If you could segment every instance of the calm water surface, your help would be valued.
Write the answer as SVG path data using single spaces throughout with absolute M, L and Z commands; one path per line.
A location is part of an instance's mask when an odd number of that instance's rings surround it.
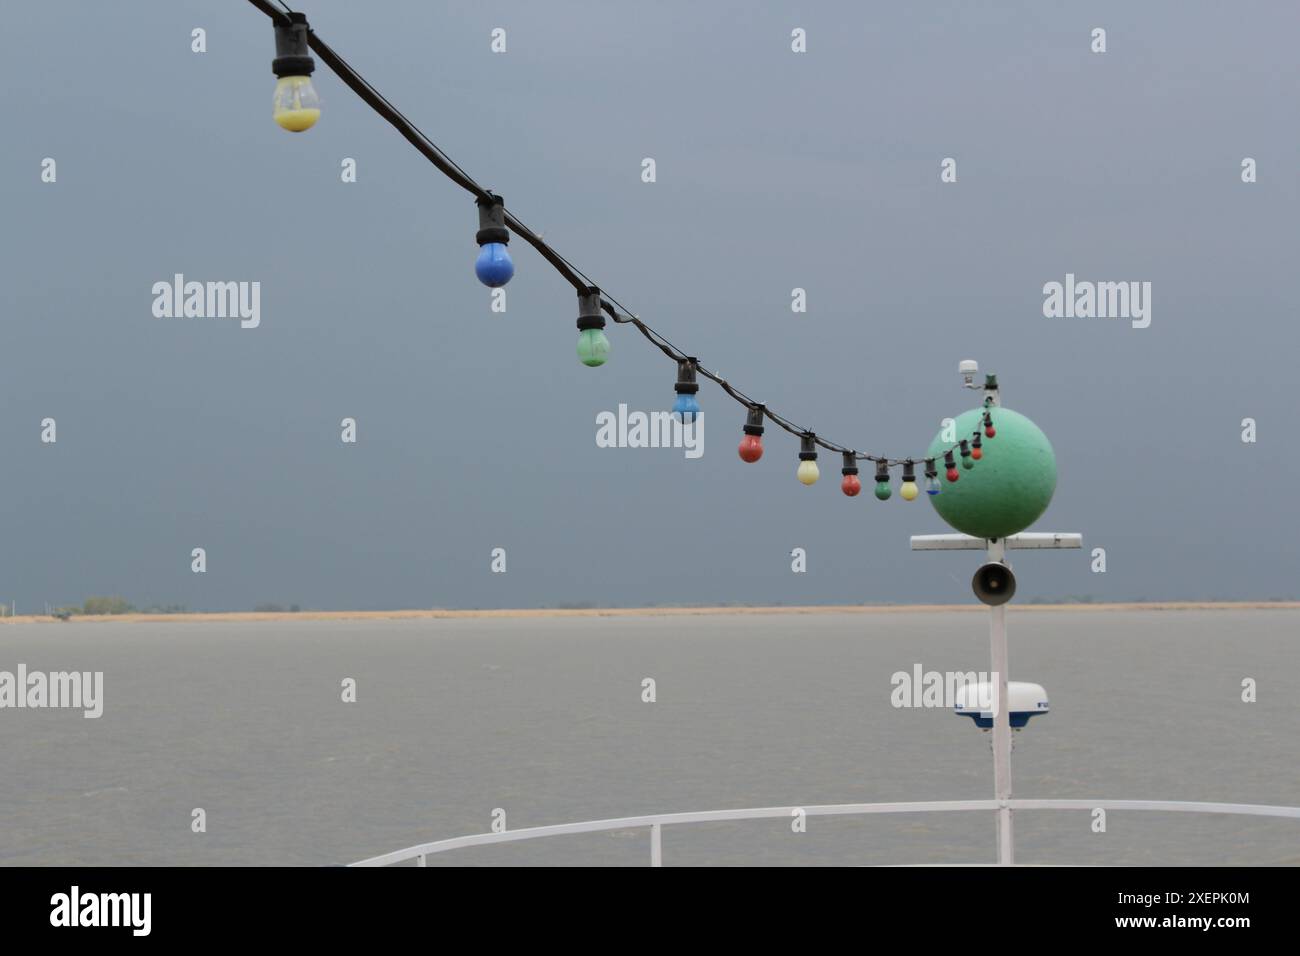
M 15 625 L 0 627 L 0 669 L 104 671 L 104 716 L 90 721 L 78 711 L 0 710 L 0 864 L 318 865 L 347 862 L 423 841 L 488 830 L 493 808 L 504 808 L 510 828 L 646 813 L 759 806 L 990 797 L 992 789 L 989 737 L 948 711 L 892 708 L 890 677 L 920 662 L 927 670 L 988 670 L 987 623 L 982 613 L 925 613 L 346 622 Z M 1300 611 L 1013 612 L 1011 616 L 1011 677 L 1045 684 L 1053 710 L 1016 737 L 1013 768 L 1017 796 L 1178 799 L 1300 805 Z M 993 820 L 983 813 L 810 820 L 802 835 L 780 820 L 670 828 L 663 835 L 665 864 L 845 864 L 991 861 L 994 853 Z M 1018 859 L 1038 863 L 1300 864 L 1300 821 L 1111 812 L 1105 834 L 1093 834 L 1087 813 L 1018 813 Z M 646 864 L 647 835 L 641 830 L 457 851 L 429 864 Z M 1258 702 L 1241 703 L 1241 684 L 1248 677 L 1258 681 Z M 191 811 L 206 810 L 207 833 L 191 833 Z M 357 703 L 340 701 L 343 679 L 357 681 Z M 657 703 L 640 700 L 645 677 L 656 680 Z

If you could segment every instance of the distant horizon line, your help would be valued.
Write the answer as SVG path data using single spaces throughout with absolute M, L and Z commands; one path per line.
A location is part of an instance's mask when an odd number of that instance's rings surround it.
M 45 623 L 180 623 L 239 622 L 456 619 L 494 618 L 505 619 L 572 617 L 700 616 L 810 614 L 864 614 L 883 613 L 978 612 L 986 609 L 979 603 L 952 604 L 691 605 L 628 607 L 543 607 L 506 609 L 462 608 L 436 608 L 379 610 L 207 611 L 157 613 L 137 612 L 106 614 L 78 614 L 66 619 L 43 614 L 0 617 L 0 624 Z M 1038 611 L 1074 611 L 1293 610 L 1300 609 L 1300 600 L 1290 601 L 1164 601 L 1025 603 L 1008 605 L 1015 610 Z

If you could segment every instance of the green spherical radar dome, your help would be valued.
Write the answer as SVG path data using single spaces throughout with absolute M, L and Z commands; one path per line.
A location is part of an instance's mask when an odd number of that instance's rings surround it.
M 946 479 L 943 454 L 953 442 L 942 441 L 942 431 L 932 442 L 926 455 L 935 457 L 942 492 L 929 498 L 940 517 L 958 531 L 979 538 L 1004 538 L 1026 529 L 1046 511 L 1054 493 L 1057 476 L 1054 452 L 1046 436 L 1030 419 L 1007 408 L 988 407 L 996 437 L 984 437 L 982 421 L 986 408 L 968 410 L 955 419 L 955 431 L 958 440 L 971 438 L 978 427 L 981 434 L 983 456 L 968 470 L 962 468 L 959 449 L 953 449 L 960 480 L 951 483 Z

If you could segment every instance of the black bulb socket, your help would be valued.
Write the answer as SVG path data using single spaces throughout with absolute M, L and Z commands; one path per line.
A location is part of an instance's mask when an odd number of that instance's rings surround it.
M 678 377 L 675 387 L 676 394 L 694 394 L 698 392 L 699 386 L 696 380 L 696 359 L 691 356 L 678 362 Z
M 577 328 L 581 331 L 593 329 L 603 329 L 605 325 L 605 316 L 601 309 L 601 303 L 600 290 L 593 286 L 578 292 L 579 308 L 579 315 L 577 321 Z
M 504 200 L 501 196 L 489 194 L 487 198 L 475 199 L 479 210 L 479 229 L 476 235 L 476 243 L 481 246 L 490 243 L 509 244 L 509 232 L 505 225 Z
M 287 14 L 287 23 L 277 22 L 274 27 L 275 35 L 276 56 L 272 64 L 273 73 L 278 77 L 295 76 L 310 76 L 314 71 L 315 65 L 310 53 L 308 36 L 309 30 L 306 15 L 300 12 Z

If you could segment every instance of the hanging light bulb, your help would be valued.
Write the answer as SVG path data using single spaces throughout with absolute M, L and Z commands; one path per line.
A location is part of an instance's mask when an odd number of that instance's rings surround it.
M 927 458 L 925 464 L 926 490 L 927 494 L 933 496 L 941 493 L 941 487 L 937 477 L 937 472 L 934 458 Z
M 597 367 L 605 364 L 610 348 L 610 344 L 604 332 L 605 318 L 601 310 L 599 288 L 592 286 L 578 293 L 579 313 L 577 324 L 580 334 L 577 346 L 577 354 L 583 364 L 592 367 Z
M 875 495 L 881 501 L 888 500 L 892 493 L 889 482 L 889 475 L 887 460 L 881 459 L 877 461 Z
M 902 479 L 902 483 L 900 487 L 900 495 L 904 500 L 909 501 L 913 500 L 919 495 L 919 489 L 915 482 L 915 476 L 914 463 L 910 458 L 904 462 L 904 467 Z
M 961 440 L 959 444 L 962 461 L 962 468 L 968 470 L 973 469 L 974 465 L 972 458 L 968 440 Z
M 946 478 L 950 482 L 955 482 L 959 480 L 960 475 L 955 465 L 953 452 L 950 450 L 945 453 Z
M 841 490 L 846 496 L 853 497 L 860 493 L 862 486 L 858 476 L 859 470 L 857 463 L 856 452 L 847 451 L 842 453 L 843 461 Z
M 507 248 L 509 233 L 505 225 L 504 202 L 501 196 L 491 195 L 486 199 L 480 198 L 475 200 L 479 210 L 479 229 L 476 235 L 476 241 L 481 248 L 475 264 L 476 275 L 483 284 L 491 288 L 501 287 L 507 284 L 514 275 L 514 265 Z
M 309 77 L 314 70 L 314 60 L 309 54 L 307 15 L 299 12 L 287 14 L 288 25 L 275 24 L 276 56 L 271 67 L 277 78 L 273 99 L 273 118 L 283 129 L 294 132 L 304 131 L 316 124 L 320 114 L 320 101 Z
M 701 410 L 696 395 L 699 387 L 696 381 L 696 359 L 691 356 L 678 362 L 678 377 L 675 387 L 676 397 L 672 409 L 673 415 L 685 424 L 693 423 Z
M 801 449 L 799 453 L 800 463 L 797 470 L 797 479 L 805 485 L 811 486 L 819 479 L 820 473 L 816 460 L 817 456 L 815 436 L 812 432 L 805 432 L 801 437 Z
M 746 423 L 743 428 L 744 435 L 739 446 L 739 455 L 742 460 L 748 463 L 755 463 L 762 457 L 763 449 L 761 438 L 764 431 L 763 421 L 764 417 L 764 407 L 761 403 L 749 407 Z
M 995 429 L 989 412 L 985 410 L 983 421 L 985 437 L 992 439 L 996 434 L 996 429 Z

